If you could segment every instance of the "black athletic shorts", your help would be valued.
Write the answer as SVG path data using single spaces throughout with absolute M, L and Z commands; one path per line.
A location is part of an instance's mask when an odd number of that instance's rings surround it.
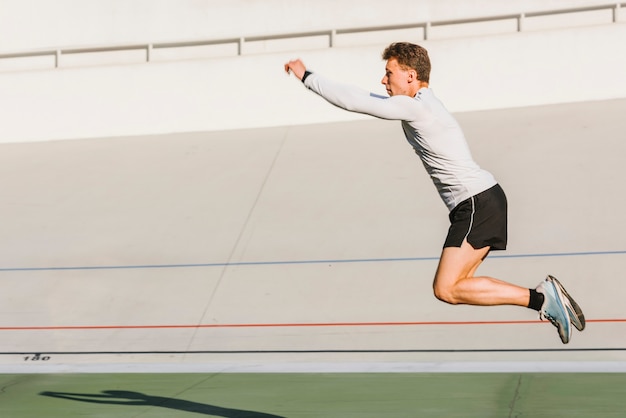
M 444 247 L 460 247 L 465 239 L 476 249 L 488 246 L 493 250 L 505 250 L 507 242 L 507 200 L 504 192 L 500 186 L 496 185 L 460 203 L 450 212 L 449 217 L 451 223 Z

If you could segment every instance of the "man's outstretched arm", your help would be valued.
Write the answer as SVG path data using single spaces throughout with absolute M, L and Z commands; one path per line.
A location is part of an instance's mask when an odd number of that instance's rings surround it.
M 419 113 L 419 104 L 407 96 L 387 97 L 376 95 L 357 87 L 335 82 L 308 71 L 300 58 L 284 64 L 284 68 L 287 73 L 292 73 L 300 80 L 304 82 L 307 88 L 318 94 L 332 104 L 343 109 L 354 112 L 366 114 L 383 119 L 396 120 L 414 120 Z

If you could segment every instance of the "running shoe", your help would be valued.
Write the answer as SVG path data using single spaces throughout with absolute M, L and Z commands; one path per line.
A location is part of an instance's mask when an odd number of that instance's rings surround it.
M 571 296 L 564 288 L 560 282 L 554 277 L 549 274 L 547 280 L 551 280 L 560 292 L 565 298 L 563 301 L 570 317 L 570 320 L 574 327 L 580 331 L 584 330 L 586 324 L 584 314 L 579 306 Z
M 561 295 L 559 289 L 552 280 L 548 277 L 536 287 L 536 291 L 544 295 L 544 302 L 539 313 L 540 319 L 547 319 L 558 329 L 558 333 L 564 345 L 569 342 L 571 335 L 570 318 L 564 302 L 565 297 Z

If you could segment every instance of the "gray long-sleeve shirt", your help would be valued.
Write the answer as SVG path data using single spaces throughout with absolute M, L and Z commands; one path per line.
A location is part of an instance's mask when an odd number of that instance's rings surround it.
M 451 210 L 461 202 L 493 186 L 497 183 L 492 174 L 480 168 L 473 159 L 464 135 L 458 123 L 437 98 L 430 88 L 421 88 L 415 97 L 399 95 L 388 97 L 376 95 L 360 88 L 332 81 L 312 72 L 304 81 L 305 86 L 321 96 L 332 104 L 346 110 L 361 113 L 388 120 L 400 120 L 407 140 L 421 159 L 427 172 L 433 181 L 445 205 Z

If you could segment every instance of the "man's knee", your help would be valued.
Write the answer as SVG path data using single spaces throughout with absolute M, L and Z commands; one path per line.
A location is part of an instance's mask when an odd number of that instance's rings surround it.
M 454 284 L 450 285 L 448 284 L 444 284 L 439 280 L 436 279 L 433 285 L 433 291 L 436 298 L 441 301 L 450 304 L 455 305 L 459 303 L 457 299 L 455 298 L 454 293 Z

